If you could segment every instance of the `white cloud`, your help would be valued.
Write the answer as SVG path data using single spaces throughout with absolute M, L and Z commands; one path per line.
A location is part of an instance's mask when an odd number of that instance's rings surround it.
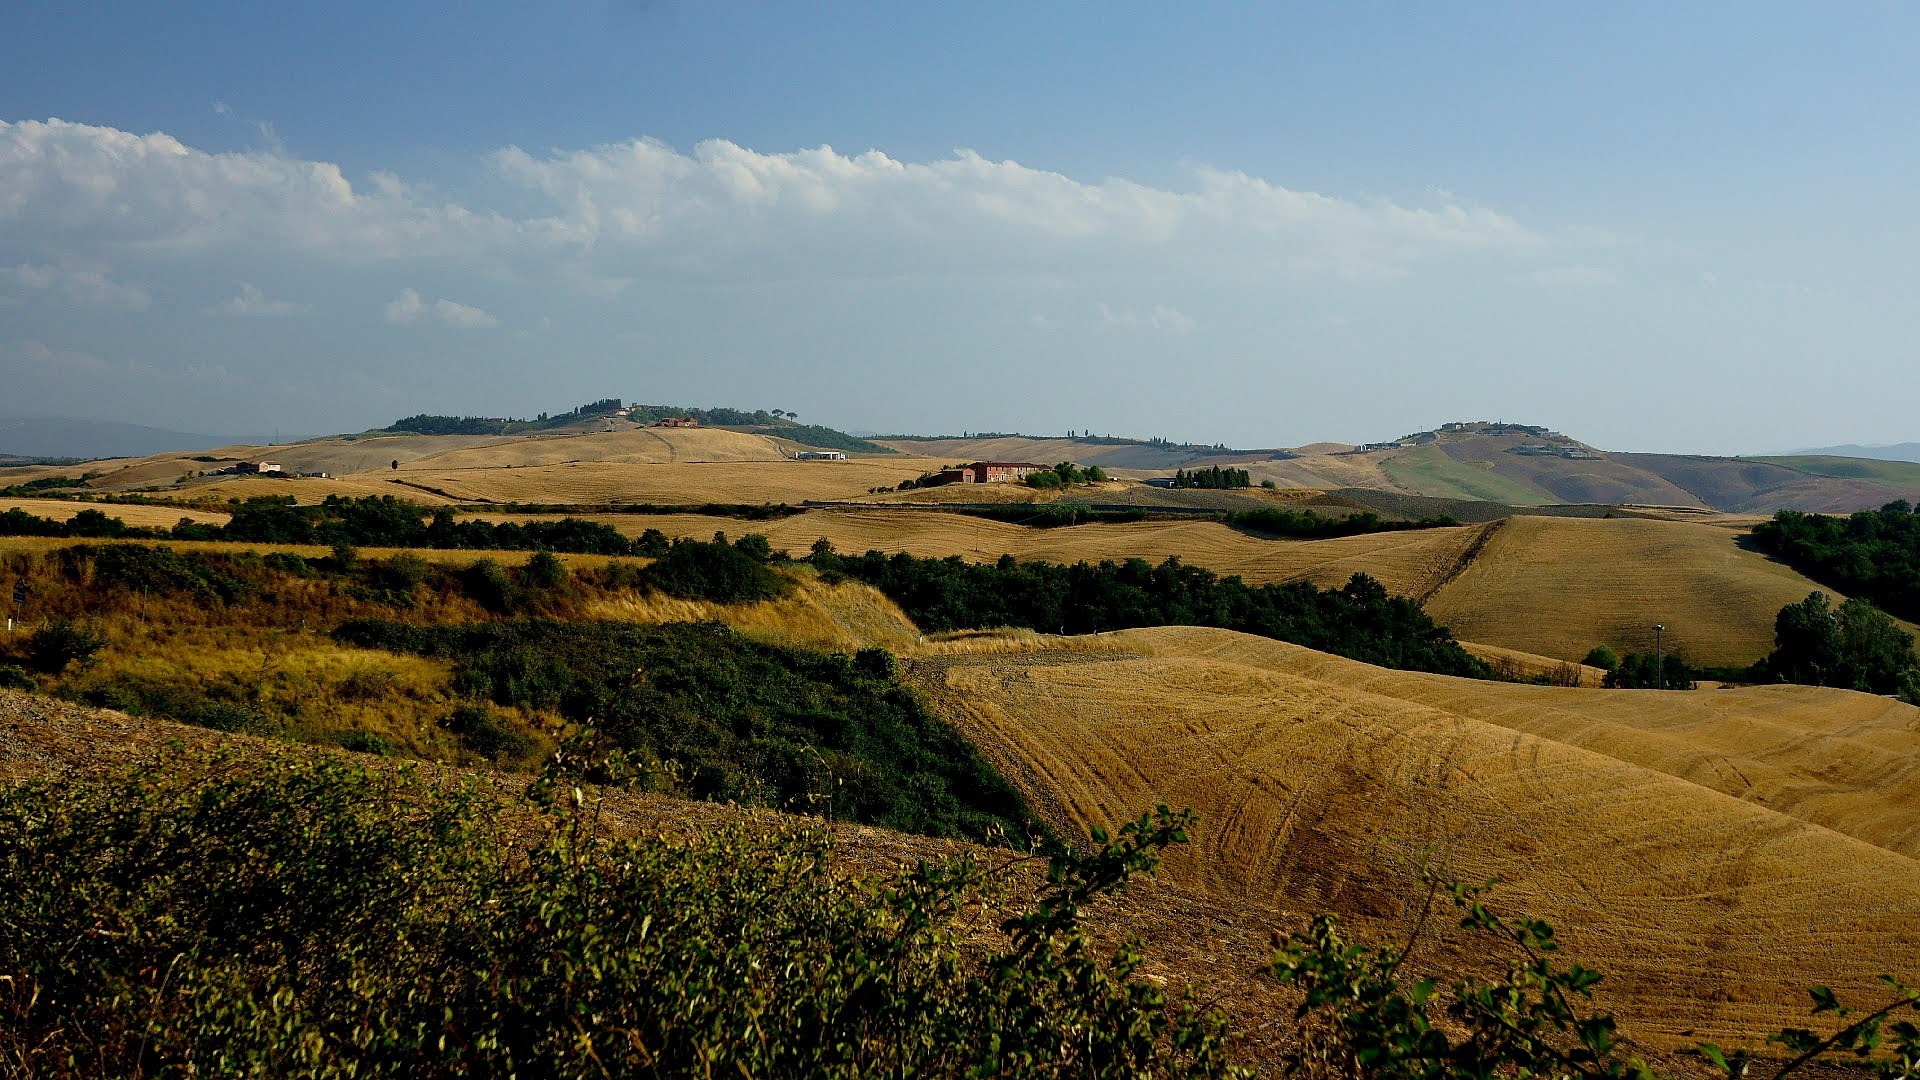
M 95 269 L 79 269 L 46 265 L 22 264 L 10 267 L 0 267 L 0 284 L 15 288 L 51 292 L 76 305 L 131 310 L 143 310 L 151 306 L 151 297 L 143 288 L 114 281 L 103 272 Z
M 405 324 L 417 321 L 426 309 L 420 293 L 408 287 L 385 305 L 385 320 L 390 323 Z
M 238 283 L 238 293 L 233 297 L 206 309 L 208 314 L 216 314 L 244 318 L 267 318 L 287 316 L 307 311 L 306 305 L 265 296 L 256 286 L 244 281 Z
M 45 246 L 83 257 L 126 252 L 159 257 L 221 249 L 262 255 L 313 254 L 352 259 L 475 255 L 510 242 L 516 226 L 497 215 L 475 215 L 456 205 L 424 199 L 392 177 L 374 177 L 365 190 L 356 190 L 335 164 L 300 160 L 275 152 L 209 154 L 163 134 L 137 135 L 116 129 L 52 121 L 0 122 L 0 244 Z
M 407 288 L 385 305 L 385 318 L 388 323 L 409 324 L 428 319 L 453 327 L 469 329 L 496 328 L 500 323 L 495 316 L 479 308 L 442 298 L 428 304 L 416 289 Z
M 279 149 L 214 155 L 170 137 L 50 120 L 0 124 L 0 243 L 91 258 L 228 251 L 256 257 L 295 256 L 355 262 L 406 259 L 556 278 L 608 292 L 629 278 L 696 275 L 775 280 L 891 275 L 1148 273 L 1373 276 L 1462 252 L 1533 250 L 1545 241 L 1511 218 L 1443 196 L 1431 207 L 1355 201 L 1290 188 L 1240 172 L 1196 168 L 1181 191 L 1116 178 L 1090 182 L 964 151 L 940 160 L 909 164 L 875 151 L 845 156 L 828 147 L 764 154 L 721 140 L 702 142 L 687 154 L 648 139 L 538 156 L 510 147 L 491 156 L 494 173 L 548 204 L 522 216 L 461 206 L 385 173 L 355 184 L 333 163 L 301 160 Z
M 1157 305 L 1145 311 L 1115 308 L 1104 302 L 1099 302 L 1097 306 L 1103 322 L 1110 326 L 1125 329 L 1148 329 L 1172 333 L 1184 333 L 1193 329 L 1197 324 L 1193 318 L 1176 308 L 1166 305 Z
M 499 326 L 499 320 L 491 314 L 479 308 L 440 298 L 433 306 L 433 314 L 436 319 L 447 325 L 464 328 L 490 328 Z

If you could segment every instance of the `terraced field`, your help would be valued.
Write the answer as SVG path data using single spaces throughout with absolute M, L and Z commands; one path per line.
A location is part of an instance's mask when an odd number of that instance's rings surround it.
M 1154 801 L 1193 806 L 1203 815 L 1195 844 L 1170 858 L 1165 874 L 1222 902 L 1343 911 L 1407 927 L 1420 907 L 1422 865 L 1463 880 L 1504 879 L 1493 895 L 1500 908 L 1553 921 L 1569 955 L 1607 972 L 1599 1001 L 1621 1013 L 1628 1035 L 1675 1047 L 1702 1038 L 1742 1043 L 1805 1017 L 1804 984 L 1822 981 L 1855 998 L 1870 998 L 1879 972 L 1918 975 L 1912 943 L 1920 933 L 1920 837 L 1910 812 L 1920 788 L 1920 710 L 1861 694 L 1790 687 L 1666 693 L 1529 687 L 1387 671 L 1263 639 L 1203 629 L 1156 629 L 1090 638 L 1112 650 L 931 655 L 911 662 L 912 674 L 1060 826 L 1080 833 L 1124 820 Z

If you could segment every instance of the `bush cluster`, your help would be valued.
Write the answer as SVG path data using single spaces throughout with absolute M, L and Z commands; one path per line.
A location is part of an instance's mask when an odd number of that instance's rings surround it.
M 482 703 L 557 714 L 578 724 L 590 723 L 646 767 L 651 787 L 687 796 L 817 813 L 923 834 L 984 840 L 1024 836 L 1035 828 L 1023 800 L 974 747 L 899 682 L 892 657 L 883 650 L 864 650 L 852 657 L 759 643 L 718 623 L 643 626 L 621 623 L 517 621 L 456 626 L 413 626 L 380 620 L 345 623 L 335 635 L 344 644 L 444 658 L 454 664 L 454 687 L 473 704 L 444 724 L 483 756 L 493 752 L 471 740 L 489 738 Z
M 1751 667 L 1749 677 L 1759 682 L 1787 682 L 1844 688 L 1879 694 L 1898 694 L 1920 704 L 1920 659 L 1913 653 L 1913 638 L 1890 617 L 1866 600 L 1854 598 L 1834 607 L 1824 594 L 1816 591 L 1800 602 L 1783 607 L 1776 618 L 1775 651 Z
M 1849 595 L 1870 601 L 1891 614 L 1911 620 L 1920 620 L 1920 512 L 1904 500 L 1888 504 L 1877 511 L 1862 511 L 1843 518 L 1785 510 L 1753 528 L 1751 536 L 1758 546 L 1811 578 Z
M 1048 469 L 1028 474 L 1023 480 L 1027 486 L 1043 489 L 1058 489 L 1072 486 L 1105 482 L 1109 477 L 1099 465 L 1082 468 L 1070 462 L 1061 462 Z

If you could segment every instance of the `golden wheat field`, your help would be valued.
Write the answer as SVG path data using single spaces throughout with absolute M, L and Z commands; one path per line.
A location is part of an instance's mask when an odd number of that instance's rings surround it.
M 911 661 L 913 676 L 1058 825 L 1078 833 L 1127 820 L 1155 801 L 1195 807 L 1203 818 L 1193 844 L 1172 853 L 1163 874 L 1231 905 L 1244 902 L 1410 921 L 1424 894 L 1417 877 L 1423 865 L 1468 882 L 1500 877 L 1495 906 L 1550 921 L 1560 930 L 1567 956 L 1609 973 L 1598 994 L 1631 1036 L 1674 1047 L 1702 1038 L 1745 1044 L 1805 1016 L 1804 984 L 1821 981 L 1858 1000 L 1877 998 L 1872 979 L 1883 971 L 1920 975 L 1920 865 L 1910 811 L 1920 775 L 1920 710 L 1864 695 L 1791 687 L 1661 693 L 1515 686 L 1394 672 L 1226 631 L 1175 628 L 1104 635 L 1073 650 L 934 654 Z
M 126 504 L 99 504 L 68 500 L 28 499 L 0 499 L 0 513 L 14 508 L 38 517 L 64 521 L 85 509 L 96 509 L 112 518 L 118 518 L 130 526 L 151 527 L 172 527 L 184 518 L 200 523 L 223 524 L 230 518 L 228 514 L 216 511 L 179 509 L 175 507 Z
M 889 458 L 832 461 L 800 461 L 784 460 L 642 464 L 608 461 L 588 461 L 524 468 L 433 469 L 401 470 L 399 478 L 428 491 L 464 502 L 606 503 L 611 502 L 678 504 L 783 502 L 844 499 L 866 494 L 872 487 L 891 486 L 925 471 L 925 461 Z M 358 473 L 353 479 L 372 476 Z
M 1774 620 L 1781 607 L 1800 600 L 1819 586 L 1782 564 L 1738 546 L 1739 533 L 1709 524 L 1624 518 L 1604 519 L 1513 517 L 1495 527 L 1482 548 L 1451 581 L 1424 602 L 1428 612 L 1461 638 L 1575 660 L 1602 642 L 1624 653 L 1652 651 L 1654 624 L 1665 625 L 1664 644 L 1695 662 L 1722 665 L 1746 665 L 1772 651 Z

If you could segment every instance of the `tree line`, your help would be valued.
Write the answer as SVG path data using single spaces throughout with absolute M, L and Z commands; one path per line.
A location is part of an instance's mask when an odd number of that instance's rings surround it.
M 1016 561 L 1009 555 L 987 566 L 952 557 L 936 559 L 870 551 L 860 556 L 840 556 L 821 540 L 807 559 L 827 579 L 850 578 L 874 585 L 900 605 L 917 626 L 932 632 L 1018 626 L 1049 633 L 1085 634 L 1139 627 L 1178 625 L 1219 627 L 1269 637 L 1387 667 L 1485 678 L 1490 672 L 1409 599 L 1391 596 L 1376 579 L 1358 573 L 1342 588 L 1322 590 L 1304 582 L 1250 586 L 1238 577 L 1222 577 L 1172 558 L 1155 567 L 1142 559 L 1068 565 Z
M 1186 470 L 1177 470 L 1173 482 L 1174 488 L 1215 489 L 1239 489 L 1252 487 L 1252 478 L 1247 470 L 1214 466 L 1202 469 Z
M 1811 578 L 1848 595 L 1870 601 L 1891 614 L 1911 620 L 1920 620 L 1920 515 L 1909 502 L 1900 499 L 1873 511 L 1863 511 L 1841 517 L 1784 510 L 1753 528 L 1750 534 L 1758 547 Z

